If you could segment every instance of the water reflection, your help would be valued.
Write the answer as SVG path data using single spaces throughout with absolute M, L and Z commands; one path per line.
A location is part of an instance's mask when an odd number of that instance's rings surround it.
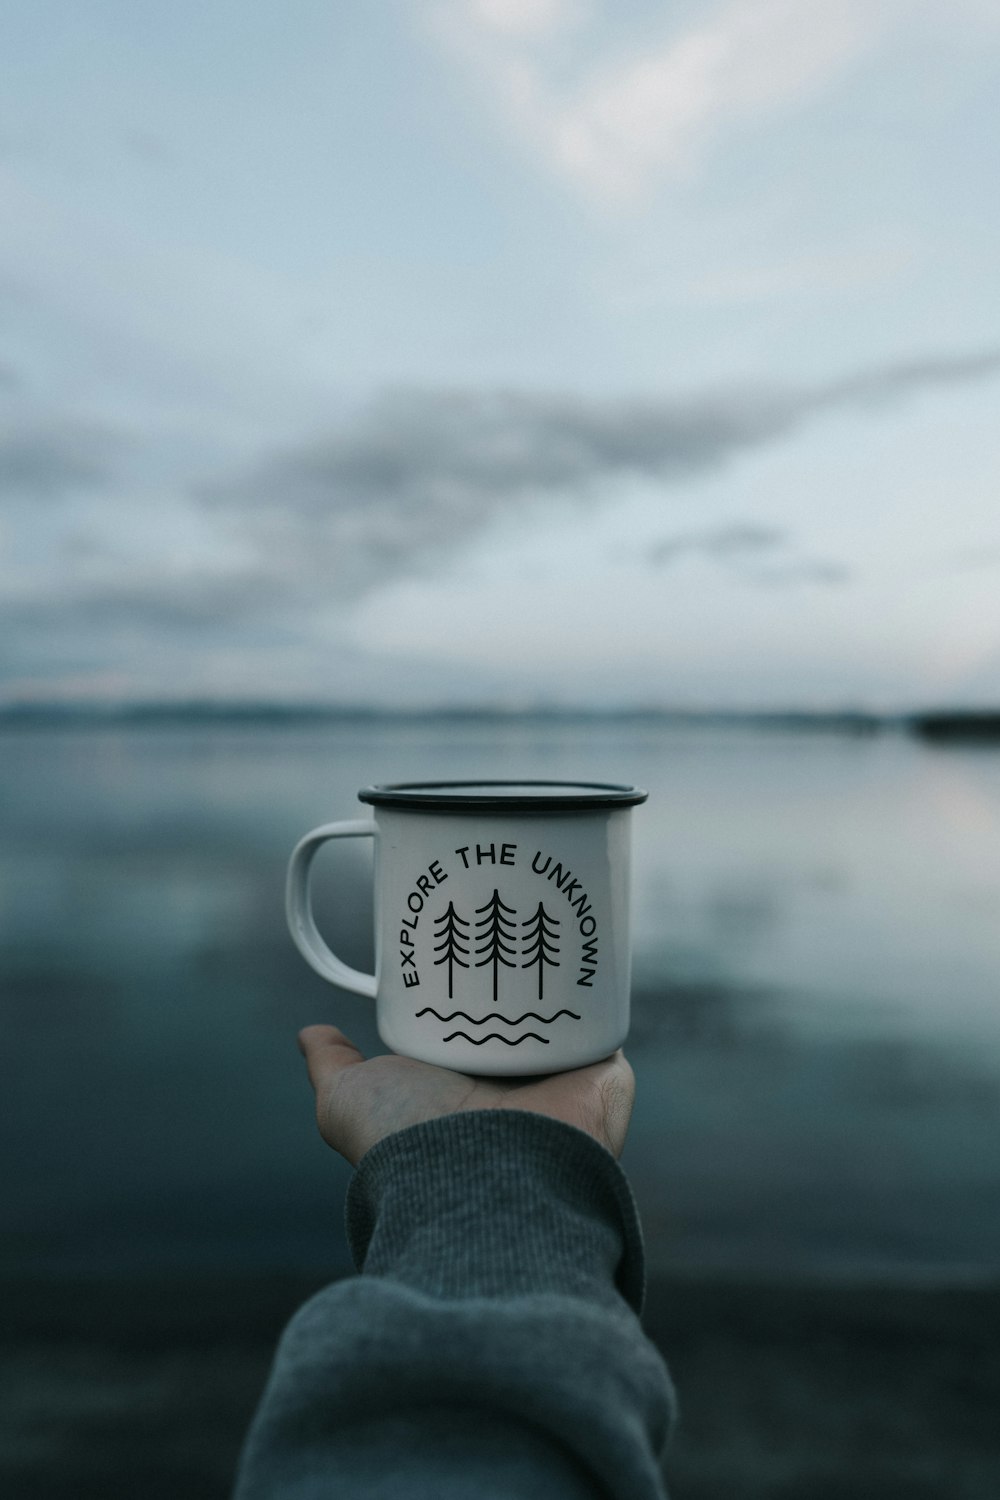
M 2 1014 L 9 1071 L 5 1116 L 11 1180 L 0 1244 L 7 1265 L 20 1265 L 26 1249 L 55 1265 L 327 1264 L 343 1255 L 338 1213 L 346 1173 L 316 1139 L 293 1033 L 306 1022 L 335 1018 L 366 1050 L 378 1047 L 369 1003 L 336 992 L 305 968 L 286 936 L 282 907 L 283 870 L 292 843 L 309 825 L 356 812 L 355 789 L 371 781 L 466 775 L 639 781 L 652 795 L 635 820 L 636 999 L 630 1049 L 641 1087 L 627 1161 L 646 1217 L 654 1263 L 967 1269 L 1000 1266 L 1000 1013 L 1000 756 L 932 750 L 906 741 L 628 726 L 441 726 L 395 726 L 154 729 L 7 733 L 0 743 Z M 324 853 L 316 870 L 320 921 L 352 966 L 372 966 L 369 854 L 353 845 Z
M 782 1017 L 781 1009 L 771 992 L 708 979 L 663 983 L 660 988 L 638 987 L 633 992 L 633 1016 L 629 1042 L 629 1054 L 640 1058 L 648 1049 L 676 1047 L 685 1049 L 717 1051 L 736 1049 L 743 1051 L 786 1050 L 792 1043 L 793 1029 Z

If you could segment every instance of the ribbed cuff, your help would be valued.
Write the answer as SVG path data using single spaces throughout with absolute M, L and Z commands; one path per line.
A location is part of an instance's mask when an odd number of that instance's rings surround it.
M 438 1297 L 461 1298 L 559 1292 L 606 1300 L 618 1293 L 639 1313 L 643 1298 L 644 1266 L 641 1230 L 629 1183 L 612 1155 L 588 1134 L 572 1126 L 526 1110 L 508 1109 L 455 1113 L 388 1135 L 364 1156 L 350 1185 L 346 1209 L 347 1233 L 357 1269 L 367 1275 L 391 1278 Z

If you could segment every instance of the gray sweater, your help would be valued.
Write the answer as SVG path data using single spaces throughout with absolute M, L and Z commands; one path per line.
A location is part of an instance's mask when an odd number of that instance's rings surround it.
M 637 1321 L 643 1294 L 642 1242 L 635 1206 L 625 1177 L 612 1155 L 581 1130 L 513 1108 L 450 1115 L 388 1136 L 364 1157 L 348 1192 L 347 1230 L 359 1277 L 331 1284 L 300 1309 L 286 1329 L 242 1455 L 235 1500 L 452 1500 L 564 1500 L 611 1496 L 642 1500 L 665 1495 L 659 1463 L 674 1405 L 667 1369 Z

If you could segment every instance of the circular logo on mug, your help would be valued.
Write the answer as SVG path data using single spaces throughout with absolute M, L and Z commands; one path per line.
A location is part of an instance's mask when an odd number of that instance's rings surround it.
M 513 1046 L 529 1038 L 547 1045 L 549 1028 L 582 1020 L 581 1005 L 600 972 L 600 935 L 597 915 L 583 879 L 548 849 L 495 842 L 465 844 L 430 861 L 414 880 L 398 915 L 398 964 L 403 986 L 412 993 L 416 1016 L 454 1027 L 441 1040 L 461 1040 L 477 1045 L 496 1039 Z

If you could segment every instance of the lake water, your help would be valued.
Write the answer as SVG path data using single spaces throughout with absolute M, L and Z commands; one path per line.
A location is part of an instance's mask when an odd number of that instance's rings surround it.
M 640 1202 L 653 1266 L 735 1272 L 979 1279 L 1000 1272 L 1000 753 L 929 748 L 901 734 L 858 736 L 731 727 L 426 721 L 417 723 L 6 729 L 0 736 L 0 901 L 5 1191 L 0 1215 L 0 1269 L 131 1270 L 225 1266 L 347 1268 L 340 1214 L 349 1170 L 318 1141 L 294 1032 L 306 1022 L 334 1019 L 366 1050 L 378 1047 L 367 1002 L 332 989 L 305 967 L 286 935 L 282 907 L 284 867 L 294 839 L 319 821 L 360 815 L 355 790 L 373 780 L 523 777 L 632 781 L 650 789 L 635 822 L 635 1005 L 630 1051 L 640 1090 L 625 1162 Z M 320 856 L 318 900 L 339 952 L 360 968 L 371 962 L 368 855 L 352 843 Z

